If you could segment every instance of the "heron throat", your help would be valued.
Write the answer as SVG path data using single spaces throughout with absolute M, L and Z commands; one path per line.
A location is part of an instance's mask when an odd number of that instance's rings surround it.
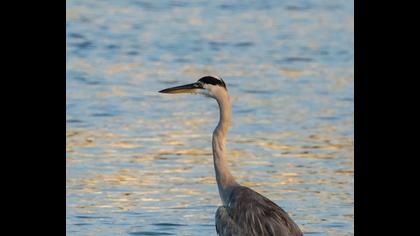
M 218 186 L 220 196 L 223 203 L 225 205 L 227 204 L 227 200 L 231 191 L 233 187 L 238 185 L 229 170 L 227 163 L 226 153 L 225 146 L 225 139 L 228 130 L 231 123 L 231 106 L 229 94 L 225 93 L 220 96 L 216 97 L 219 107 L 220 113 L 220 117 L 219 122 L 213 133 L 213 138 L 212 143 L 214 164 L 215 170 L 216 179 Z

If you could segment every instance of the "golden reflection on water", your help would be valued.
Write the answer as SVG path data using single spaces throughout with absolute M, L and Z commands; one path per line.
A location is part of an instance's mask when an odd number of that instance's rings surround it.
M 209 136 L 198 135 L 208 146 L 203 148 L 192 145 L 188 132 L 174 131 L 160 137 L 141 137 L 131 138 L 106 131 L 80 130 L 67 129 L 67 165 L 90 165 L 94 163 L 111 166 L 96 167 L 83 176 L 72 175 L 71 170 L 67 175 L 67 192 L 78 195 L 87 195 L 73 207 L 80 214 L 95 214 L 98 208 L 117 213 L 136 212 L 160 213 L 166 209 L 185 209 L 207 203 L 216 207 L 220 204 L 214 177 Z M 297 204 L 301 201 L 309 201 L 305 194 L 312 194 L 316 202 L 353 202 L 347 192 L 352 185 L 353 171 L 352 155 L 344 158 L 349 160 L 347 165 L 333 171 L 323 168 L 308 172 L 308 168 L 298 169 L 298 163 L 290 163 L 265 157 L 259 158 L 250 149 L 228 148 L 229 162 L 233 172 L 241 183 L 254 189 L 278 202 L 291 201 Z M 240 145 L 251 145 L 251 147 L 259 147 L 271 153 L 271 157 L 278 158 L 336 159 L 338 154 L 352 149 L 352 140 L 345 137 L 338 138 L 326 135 L 313 134 L 306 139 L 314 141 L 309 145 L 302 145 L 291 143 L 285 144 L 278 139 L 272 140 L 241 137 L 233 137 L 229 139 L 230 143 Z M 290 215 L 299 220 L 304 219 L 312 224 L 323 223 L 320 219 L 307 213 L 307 209 L 301 209 L 296 206 Z M 186 213 L 182 217 L 186 219 L 207 219 L 212 218 L 209 213 L 193 214 Z M 316 189 L 308 186 L 322 186 L 344 190 L 342 193 Z M 159 148 L 150 148 L 143 142 L 161 143 Z M 286 131 L 281 138 L 287 139 L 297 135 Z M 103 151 L 90 153 L 89 148 L 95 148 Z M 340 217 L 353 219 L 351 213 Z M 245 170 L 250 167 L 259 169 L 251 172 Z M 301 225 L 304 230 L 311 230 L 305 225 Z M 191 122 L 185 122 L 185 127 L 191 126 Z M 116 150 L 128 150 L 127 154 Z M 263 166 L 272 166 L 264 171 Z M 205 125 L 205 121 L 195 125 Z M 128 165 L 137 163 L 138 167 Z M 200 168 L 202 173 L 196 173 Z M 126 167 L 119 167 L 122 163 Z M 269 181 L 264 176 L 268 177 Z
M 246 9 L 230 14 L 221 14 L 226 10 L 211 12 L 211 19 L 202 16 L 207 13 L 200 7 L 175 7 L 164 10 L 159 8 L 148 10 L 138 6 L 144 2 L 134 2 L 129 8 L 123 3 L 111 6 L 97 1 L 89 6 L 69 1 L 66 16 L 70 34 L 79 34 L 74 41 L 69 35 L 67 67 L 69 72 L 66 96 L 68 100 L 68 125 L 66 133 L 67 194 L 68 228 L 88 236 L 90 231 L 75 224 L 88 222 L 102 233 L 108 230 L 116 235 L 127 234 L 127 227 L 144 227 L 151 231 L 153 223 L 169 221 L 184 221 L 192 227 L 214 233 L 214 213 L 220 202 L 214 174 L 211 147 L 211 132 L 217 121 L 217 105 L 202 98 L 187 96 L 167 97 L 157 93 L 161 88 L 195 80 L 205 74 L 219 74 L 227 81 L 234 106 L 233 125 L 228 138 L 227 152 L 231 169 L 239 182 L 252 188 L 276 201 L 287 210 L 306 232 L 320 232 L 330 235 L 351 235 L 353 216 L 353 121 L 352 102 L 353 65 L 338 55 L 350 53 L 354 17 L 338 8 L 339 21 L 331 17 L 332 11 L 320 4 L 310 19 L 306 10 L 287 11 L 287 18 L 271 14 L 260 14 L 259 10 Z M 162 31 L 172 32 L 172 26 L 183 33 L 179 39 L 169 32 L 170 37 L 162 37 Z M 285 57 L 303 58 L 307 62 L 285 63 Z M 106 225 L 100 218 L 76 218 L 84 215 L 110 218 Z M 185 41 L 200 46 L 198 50 L 183 46 Z M 226 45 L 216 50 L 209 48 L 209 43 Z M 91 48 L 80 48 L 82 37 Z M 128 49 L 135 52 L 135 56 L 127 56 Z M 338 32 L 346 37 L 335 38 Z M 191 29 L 194 34 L 184 34 Z M 183 58 L 182 64 L 175 61 Z

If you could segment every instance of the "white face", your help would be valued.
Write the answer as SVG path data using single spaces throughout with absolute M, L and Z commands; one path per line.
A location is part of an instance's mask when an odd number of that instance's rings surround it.
M 222 87 L 217 85 L 207 84 L 203 84 L 203 88 L 205 89 L 200 89 L 197 91 L 198 93 L 208 97 L 215 98 L 215 99 L 220 98 L 225 95 L 227 94 L 227 93 L 226 89 Z

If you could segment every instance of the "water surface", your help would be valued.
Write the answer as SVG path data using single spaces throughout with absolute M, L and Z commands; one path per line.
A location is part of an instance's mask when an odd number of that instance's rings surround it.
M 353 235 L 353 76 L 354 17 L 353 1 L 228 1 L 74 1 L 68 0 L 67 5 L 67 158 L 67 235 L 215 235 L 214 214 L 221 203 L 215 181 L 211 151 L 211 134 L 218 121 L 217 103 L 213 100 L 193 95 L 174 96 L 156 93 L 161 89 L 195 81 L 203 75 L 214 74 L 224 77 L 233 101 L 233 123 L 227 141 L 229 164 L 238 181 L 267 196 L 287 211 L 307 235 Z

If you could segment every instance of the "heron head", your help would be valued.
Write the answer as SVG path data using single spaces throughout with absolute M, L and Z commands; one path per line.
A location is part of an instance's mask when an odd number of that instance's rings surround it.
M 181 93 L 200 94 L 217 99 L 219 97 L 223 94 L 227 94 L 227 88 L 225 82 L 220 78 L 216 76 L 207 76 L 200 78 L 197 82 L 189 84 L 173 87 L 169 88 L 159 91 L 161 93 L 165 93 L 174 94 Z

